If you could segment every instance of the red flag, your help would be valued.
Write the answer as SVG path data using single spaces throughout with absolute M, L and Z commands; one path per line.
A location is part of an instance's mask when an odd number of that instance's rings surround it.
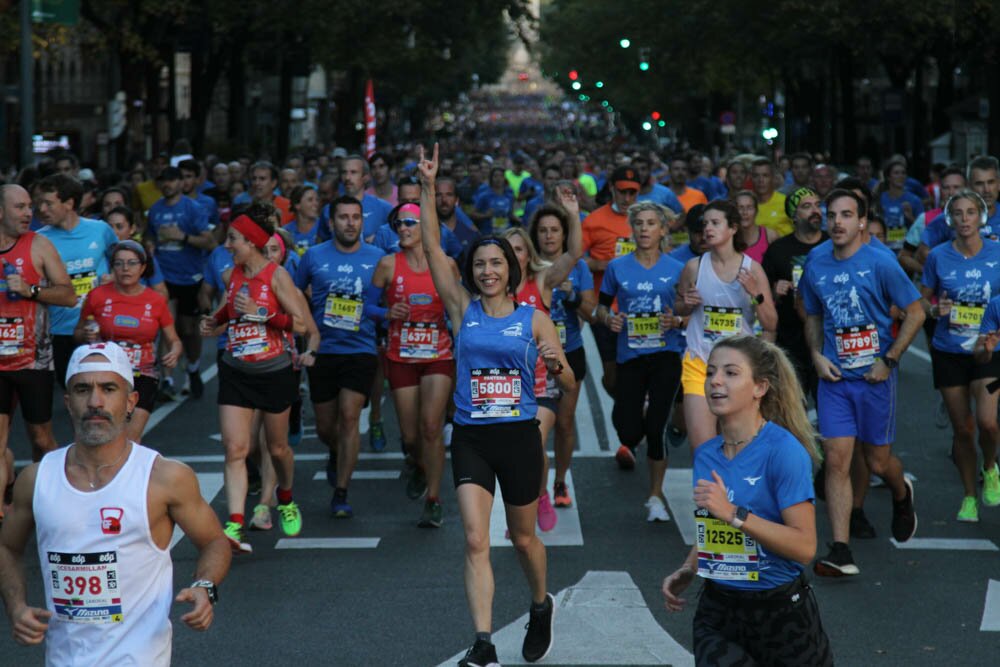
M 373 84 L 372 80 L 369 79 L 366 84 L 365 95 L 365 154 L 368 159 L 376 152 L 376 111 Z

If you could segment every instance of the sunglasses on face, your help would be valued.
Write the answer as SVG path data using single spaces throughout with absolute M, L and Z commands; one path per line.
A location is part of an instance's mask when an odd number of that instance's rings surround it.
M 419 225 L 419 220 L 410 218 L 402 219 L 397 220 L 397 226 L 413 227 Z

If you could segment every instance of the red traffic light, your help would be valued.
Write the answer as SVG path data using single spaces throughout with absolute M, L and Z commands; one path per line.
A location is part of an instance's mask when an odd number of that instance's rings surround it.
M 660 112 L 654 110 L 651 114 L 651 118 L 654 120 L 660 120 L 661 116 Z
M 579 78 L 579 73 L 575 70 L 571 70 L 568 75 L 570 80 L 575 81 Z

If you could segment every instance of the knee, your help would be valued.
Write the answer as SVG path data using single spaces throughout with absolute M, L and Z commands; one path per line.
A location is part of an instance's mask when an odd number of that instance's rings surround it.
M 1000 436 L 1000 425 L 995 418 L 984 423 L 980 422 L 978 425 L 981 437 L 984 437 L 995 442 Z
M 288 445 L 287 438 L 282 438 L 282 439 L 274 442 L 268 441 L 267 444 L 268 451 L 271 456 L 275 458 L 281 458 L 290 453 L 290 449 Z
M 530 551 L 536 540 L 538 539 L 534 533 L 529 533 L 517 534 L 511 533 L 511 539 L 514 549 L 522 554 L 527 555 Z
M 335 430 L 330 427 L 325 425 L 323 426 L 317 425 L 316 431 L 317 437 L 320 441 L 329 446 L 334 444 L 336 435 Z
M 489 552 L 489 535 L 485 532 L 476 531 L 466 532 L 465 539 L 465 550 L 468 557 L 473 559 L 488 558 Z
M 429 443 L 434 442 L 442 437 L 443 427 L 443 419 L 440 417 L 434 417 L 430 418 L 425 418 L 421 419 L 420 428 L 420 435 L 422 443 Z
M 956 440 L 964 442 L 970 442 L 974 439 L 975 427 L 971 415 L 969 418 L 953 424 L 953 435 Z
M 228 463 L 242 461 L 246 460 L 249 450 L 249 443 L 245 442 L 230 441 L 224 441 L 225 457 L 225 461 Z
M 870 472 L 871 473 L 878 476 L 882 476 L 887 472 L 888 457 L 874 455 L 872 456 L 866 456 L 865 459 Z

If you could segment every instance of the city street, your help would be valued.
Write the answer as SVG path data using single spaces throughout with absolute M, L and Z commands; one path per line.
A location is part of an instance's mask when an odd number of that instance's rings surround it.
M 174 665 L 276 664 L 433 666 L 452 663 L 469 645 L 472 632 L 462 584 L 463 540 L 448 472 L 444 495 L 446 524 L 439 531 L 416 528 L 421 504 L 407 500 L 400 475 L 401 461 L 390 408 L 386 411 L 391 445 L 385 454 L 364 453 L 350 493 L 356 518 L 336 521 L 328 516 L 329 491 L 323 472 L 325 456 L 308 419 L 307 436 L 297 450 L 295 495 L 305 514 L 303 535 L 284 540 L 278 531 L 250 534 L 254 555 L 237 558 L 222 588 L 214 626 L 204 635 L 192 632 L 177 621 L 184 609 L 174 607 Z M 862 574 L 854 579 L 813 581 L 822 614 L 839 665 L 983 665 L 994 661 L 1000 621 L 1000 509 L 983 509 L 978 526 L 953 521 L 960 494 L 957 478 L 947 457 L 949 432 L 935 428 L 929 363 L 921 349 L 908 353 L 902 368 L 899 452 L 915 483 L 919 527 L 916 537 L 902 549 L 888 538 L 890 499 L 885 488 L 871 489 L 866 511 L 879 532 L 878 539 L 852 545 Z M 644 519 L 645 465 L 632 472 L 619 472 L 610 456 L 607 433 L 610 403 L 589 374 L 587 396 L 577 411 L 581 442 L 572 470 L 573 509 L 560 510 L 558 528 L 543 537 L 549 547 L 549 589 L 557 595 L 556 644 L 545 665 L 690 665 L 692 609 L 672 616 L 663 609 L 660 583 L 679 564 L 691 542 L 690 456 L 686 446 L 672 450 L 666 489 L 673 522 L 649 525 Z M 212 381 L 203 400 L 167 404 L 146 443 L 189 464 L 198 472 L 203 493 L 222 514 L 222 469 Z M 505 544 L 503 518 L 498 506 L 491 531 L 497 590 L 494 607 L 495 639 L 503 664 L 518 664 L 529 595 L 512 549 Z M 42 665 L 42 650 L 15 646 L 5 618 L 0 635 L 4 665 Z M 173 548 L 177 589 L 190 581 L 196 554 L 190 543 L 181 538 Z M 41 602 L 39 571 L 33 545 L 28 556 L 29 599 Z M 818 504 L 821 551 L 830 535 L 824 505 Z M 58 436 L 69 435 L 65 413 L 58 409 Z M 13 440 L 19 458 L 25 455 L 20 429 Z M 597 358 L 588 334 L 589 358 Z

